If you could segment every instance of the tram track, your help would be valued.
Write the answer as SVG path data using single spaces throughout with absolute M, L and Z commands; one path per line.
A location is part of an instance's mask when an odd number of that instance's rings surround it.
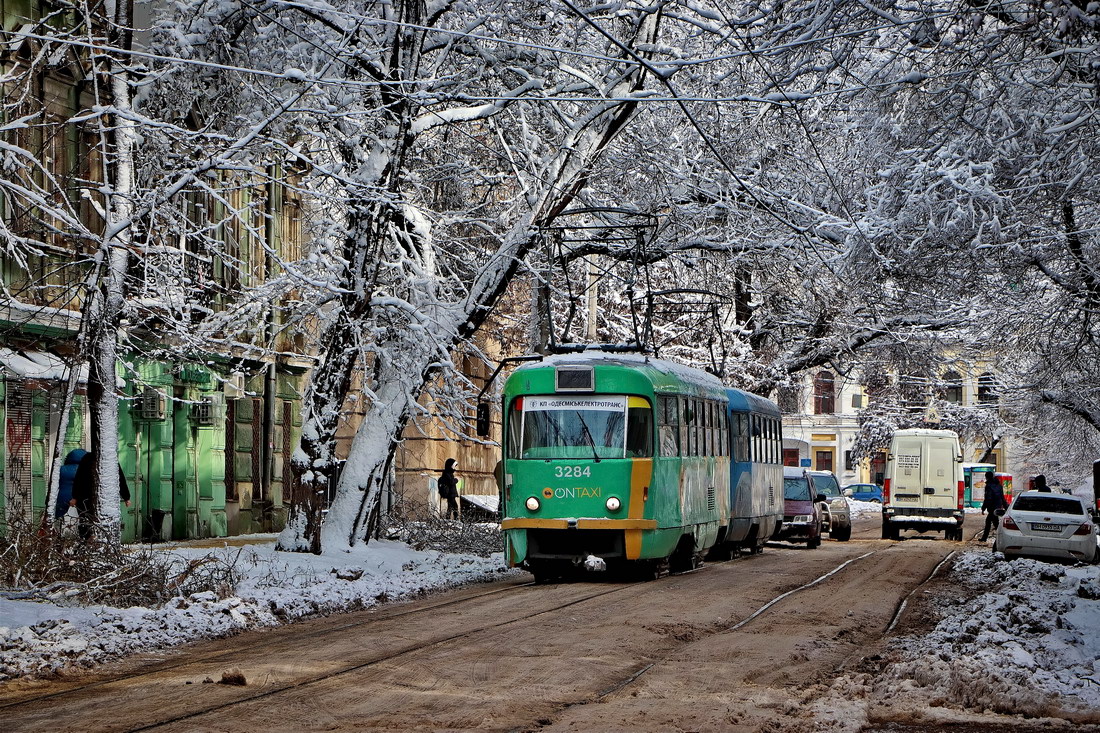
M 562 705 L 553 716 L 541 718 L 537 723 L 511 729 L 511 733 L 528 733 L 547 728 L 557 728 L 562 726 L 567 712 L 574 711 L 590 704 L 608 702 L 671 660 L 682 654 L 683 650 L 700 640 L 692 639 L 638 666 L 622 678 L 585 699 Z M 786 600 L 800 593 L 822 585 L 856 563 L 879 553 L 891 553 L 893 546 L 884 550 L 872 550 L 844 561 L 812 580 L 777 595 L 761 605 L 753 612 L 736 621 L 732 621 L 710 632 L 707 637 L 715 637 L 740 630 L 765 616 Z M 886 628 L 882 633 L 889 633 L 897 624 L 907 605 L 907 601 L 920 589 L 937 576 L 941 568 L 957 555 L 957 551 L 952 551 L 938 562 L 927 575 L 900 600 Z
M 815 579 L 778 595 L 771 599 L 745 618 L 712 632 L 710 636 L 737 631 L 757 619 L 782 601 L 798 593 L 816 586 L 826 581 L 854 563 L 876 554 L 876 549 L 856 557 L 848 559 Z M 636 670 L 619 682 L 601 691 L 592 698 L 566 706 L 562 709 L 598 702 L 628 687 L 640 679 L 650 670 L 697 640 L 693 640 L 665 652 L 662 657 L 646 664 Z
M 120 729 L 128 733 L 135 733 L 152 730 L 179 723 L 236 706 L 254 702 L 330 680 L 416 652 L 443 645 L 470 635 L 504 627 L 563 610 L 601 597 L 638 588 L 637 584 L 630 584 L 586 595 L 558 605 L 502 622 L 497 621 L 441 637 L 407 645 L 398 649 L 362 662 L 244 697 L 216 705 L 209 706 L 167 719 L 132 728 Z
M 148 677 L 178 669 L 228 658 L 239 653 L 235 650 L 226 650 L 178 660 L 171 660 L 144 666 L 141 671 L 120 674 L 70 686 L 51 692 L 0 702 L 0 712 L 8 709 L 49 700 L 112 684 Z M 379 609 L 369 618 L 361 619 L 300 634 L 297 639 L 319 639 L 405 617 L 431 613 L 469 603 L 500 594 L 516 592 L 537 585 L 533 581 L 492 590 L 415 608 L 402 608 L 403 604 L 395 604 L 389 609 Z M 252 630 L 243 633 L 263 633 L 285 628 L 293 624 L 314 620 L 320 616 L 308 616 L 284 625 Z M 373 609 L 365 609 L 360 613 L 372 613 Z

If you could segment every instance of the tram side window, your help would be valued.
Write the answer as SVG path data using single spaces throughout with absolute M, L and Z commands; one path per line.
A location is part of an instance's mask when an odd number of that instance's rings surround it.
M 775 463 L 775 420 L 768 418 L 768 463 Z
M 678 403 L 675 397 L 658 396 L 660 455 L 664 457 L 670 457 L 679 455 L 679 424 Z
M 513 400 L 508 416 L 507 458 L 519 458 L 520 452 L 522 422 L 522 397 L 518 397 Z
M 711 402 L 711 417 L 711 456 L 722 456 L 722 451 L 718 446 L 718 403 Z
M 715 449 L 714 454 L 717 456 L 723 456 L 725 453 L 722 440 L 723 436 L 723 432 L 722 428 L 725 416 L 723 406 L 716 402 L 713 406 L 714 424 L 714 443 Z
M 774 419 L 770 420 L 771 428 L 771 450 L 770 463 L 775 464 L 779 462 L 778 459 L 780 452 L 778 422 Z
M 685 409 L 684 418 L 687 424 L 687 436 L 688 436 L 685 454 L 687 456 L 693 456 L 697 455 L 697 448 L 698 444 L 697 440 L 696 423 L 698 417 L 695 406 L 694 400 L 685 400 Z
M 759 449 L 759 433 L 758 418 L 753 415 L 749 415 L 750 439 L 750 461 L 757 462 L 760 460 Z
M 710 419 L 710 402 L 701 400 L 700 405 L 702 419 L 700 422 L 702 441 L 700 455 L 708 456 L 712 454 L 710 443 L 711 422 Z
M 715 451 L 711 449 L 711 431 L 713 427 L 711 423 L 711 402 L 702 402 L 703 412 L 703 450 L 699 451 L 705 456 L 713 456 Z
M 710 431 L 711 427 L 710 420 L 710 402 L 704 401 L 699 403 L 701 410 L 701 416 L 700 425 L 702 437 L 700 455 L 707 456 L 711 454 L 710 445 Z
M 767 463 L 771 463 L 771 436 L 770 431 L 771 427 L 770 422 L 767 418 L 760 417 L 758 418 L 761 429 L 761 451 L 760 462 Z
M 767 459 L 766 454 L 767 441 L 764 433 L 765 429 L 764 420 L 759 416 L 754 415 L 753 420 L 754 424 L 753 435 L 755 445 L 754 456 L 754 461 L 759 462 L 766 462 Z
M 739 443 L 741 432 L 739 429 L 739 414 L 730 414 L 728 422 L 728 448 L 730 457 L 732 462 L 738 462 L 740 453 Z
M 748 460 L 747 443 L 746 445 L 747 435 L 746 417 L 743 413 L 738 413 L 733 416 L 731 428 L 732 433 L 731 443 L 733 447 L 732 454 L 733 460 L 737 462 L 744 462 Z
M 773 421 L 775 425 L 775 455 L 772 461 L 774 463 L 778 466 L 783 462 L 783 425 L 778 419 Z
M 695 405 L 695 400 L 688 400 L 687 405 L 687 455 L 692 456 L 698 456 L 698 409 Z
M 693 456 L 700 456 L 705 455 L 705 436 L 706 432 L 705 425 L 705 403 L 699 400 L 693 400 L 694 418 L 694 427 L 695 439 Z
M 783 435 L 782 420 L 778 418 L 776 422 L 777 426 L 777 447 L 778 451 L 777 460 L 777 464 L 782 465 L 783 461 Z
M 688 412 L 687 400 L 681 398 L 677 398 L 679 423 L 679 430 L 680 440 L 679 444 L 681 456 L 685 456 L 690 455 L 688 438 L 689 430 L 687 422 Z
M 653 410 L 645 399 L 631 396 L 627 422 L 626 449 L 626 457 L 647 457 L 653 455 Z
M 724 456 L 730 455 L 729 430 L 729 423 L 728 414 L 724 405 L 719 405 L 719 435 L 718 439 L 719 445 L 719 455 Z
M 700 456 L 705 456 L 707 452 L 706 440 L 707 436 L 706 413 L 706 402 L 702 401 L 696 401 L 697 415 L 697 450 L 695 455 Z

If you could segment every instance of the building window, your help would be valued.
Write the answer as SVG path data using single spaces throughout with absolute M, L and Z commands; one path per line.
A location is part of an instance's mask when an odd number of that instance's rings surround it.
M 833 471 L 833 452 L 830 450 L 819 450 L 815 452 L 815 470 L 824 471 Z
M 782 460 L 784 466 L 797 467 L 799 466 L 799 452 L 797 448 L 792 449 L 788 448 L 784 448 L 782 451 Z
M 978 380 L 978 403 L 981 405 L 995 405 L 998 401 L 998 397 L 996 393 L 994 376 L 990 373 L 986 372 L 981 375 Z
M 961 376 L 956 371 L 949 371 L 943 375 L 944 387 L 944 399 L 948 402 L 959 405 L 963 404 L 963 389 Z
M 822 371 L 815 376 L 814 383 L 814 414 L 831 414 L 835 413 L 835 382 L 834 375 L 830 372 L 826 371 Z

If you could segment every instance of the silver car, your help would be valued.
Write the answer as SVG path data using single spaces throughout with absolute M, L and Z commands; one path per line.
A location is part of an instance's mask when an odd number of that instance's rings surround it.
M 843 494 L 835 475 L 829 471 L 810 471 L 815 491 L 823 500 L 819 503 L 822 513 L 822 532 L 839 541 L 849 541 L 852 531 L 852 523 L 850 507 L 847 499 Z
M 1075 495 L 1028 491 L 1016 496 L 1008 510 L 1001 517 L 993 550 L 1001 552 L 1008 558 L 1025 556 L 1094 562 L 1098 559 L 1097 527 L 1089 515 L 1085 503 Z

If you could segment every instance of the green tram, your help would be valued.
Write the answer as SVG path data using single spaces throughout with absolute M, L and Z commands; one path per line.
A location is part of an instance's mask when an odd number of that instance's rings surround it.
M 726 390 L 718 379 L 702 371 L 639 355 L 588 352 L 580 354 L 555 356 L 518 368 L 504 385 L 502 519 L 508 564 L 527 567 L 540 582 L 568 574 L 577 567 L 635 569 L 644 577 L 654 577 L 666 568 L 677 572 L 693 568 L 724 531 L 730 507 L 730 464 Z

